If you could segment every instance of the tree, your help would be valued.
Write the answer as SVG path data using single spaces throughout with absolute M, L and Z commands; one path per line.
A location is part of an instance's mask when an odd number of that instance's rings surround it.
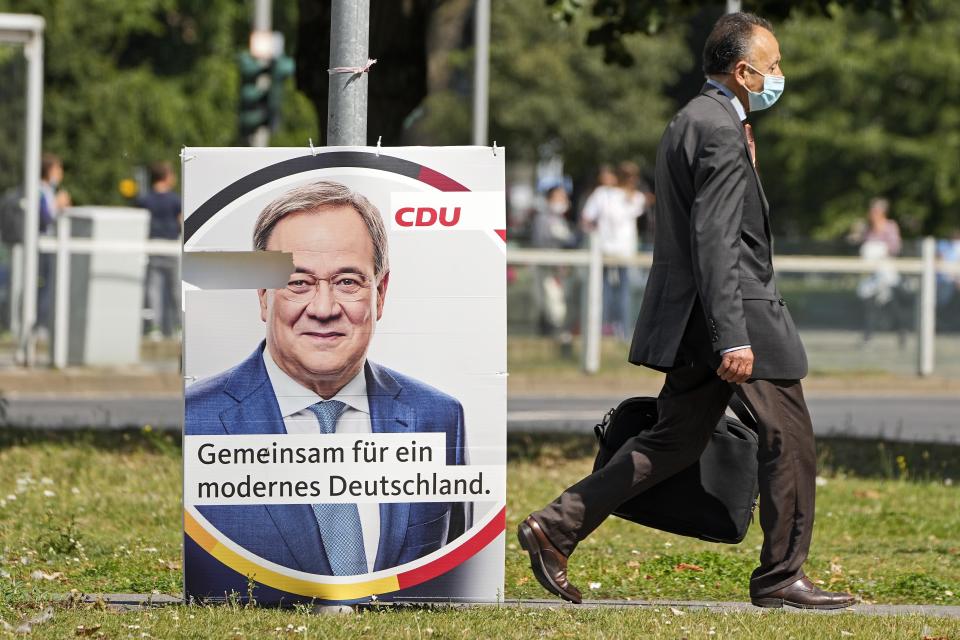
M 960 6 L 950 0 L 809 0 L 787 3 L 771 0 L 746 0 L 744 8 L 773 19 L 783 54 L 787 82 L 785 95 L 773 110 L 751 116 L 760 146 L 762 175 L 774 211 L 773 226 L 781 233 L 833 238 L 843 235 L 854 220 L 863 216 L 869 197 L 888 196 L 906 235 L 947 234 L 960 227 L 960 85 L 954 80 L 960 72 Z M 584 25 L 586 42 L 596 45 L 613 68 L 640 61 L 633 68 L 647 69 L 647 62 L 629 50 L 630 33 L 645 33 L 658 40 L 679 22 L 694 25 L 688 45 L 695 51 L 701 46 L 712 20 L 720 14 L 722 2 L 628 0 L 544 0 L 560 23 Z M 681 106 L 703 79 L 695 69 L 682 83 L 684 89 L 666 88 Z
M 15 46 L 0 46 L 0 138 L 3 142 L 0 146 L 0 198 L 23 185 L 23 159 L 25 135 L 24 127 L 26 107 L 26 62 Z
M 67 187 L 76 203 L 119 204 L 125 202 L 116 189 L 120 180 L 131 175 L 133 167 L 161 159 L 176 161 L 181 146 L 227 146 L 237 143 L 237 110 L 239 74 L 235 55 L 247 45 L 250 17 L 247 5 L 233 0 L 126 0 L 122 2 L 91 2 L 87 0 L 0 0 L 0 11 L 41 14 L 46 20 L 43 147 L 64 157 Z M 278 137 L 295 131 L 298 145 L 306 145 L 306 132 L 315 132 L 316 122 L 308 101 L 291 91 L 286 111 L 291 117 Z
M 537 160 L 542 147 L 563 155 L 566 170 L 580 176 L 591 174 L 599 164 L 628 158 L 652 160 L 652 153 L 674 105 L 664 94 L 664 88 L 676 81 L 682 71 L 691 67 L 694 60 L 683 44 L 683 29 L 668 29 L 654 40 L 640 35 L 626 39 L 626 47 L 644 63 L 642 70 L 605 66 L 601 52 L 584 45 L 585 25 L 560 23 L 549 20 L 540 5 L 524 0 L 499 0 L 494 3 L 491 30 L 490 137 L 509 147 L 510 159 Z M 440 144 L 466 144 L 470 138 L 469 80 L 472 61 L 470 50 L 450 58 L 454 71 L 451 87 L 428 96 L 424 106 L 426 115 L 418 127 L 421 137 Z
M 654 34 L 668 27 L 682 24 L 692 16 L 704 9 L 722 6 L 721 1 L 687 0 L 544 0 L 546 5 L 551 8 L 554 19 L 570 23 L 576 20 L 587 21 L 585 14 L 590 13 L 593 25 L 587 33 L 587 44 L 603 48 L 605 62 L 631 67 L 636 60 L 623 38 L 637 33 Z M 773 21 L 778 21 L 801 14 L 829 16 L 835 7 L 843 6 L 861 13 L 869 11 L 880 12 L 892 18 L 909 22 L 926 14 L 927 0 L 795 0 L 788 2 L 782 0 L 746 0 L 742 10 L 756 12 Z
M 415 111 L 428 94 L 443 87 L 446 80 L 447 57 L 461 45 L 461 30 L 471 12 L 473 0 L 370 0 L 369 44 L 370 57 L 379 60 L 371 72 L 368 93 L 367 143 L 374 145 L 381 136 L 383 145 L 397 145 L 405 142 L 410 119 L 417 117 Z M 312 100 L 325 126 L 328 101 L 331 5 L 329 1 L 300 0 L 297 59 L 297 84 Z
M 960 7 L 951 0 L 932 1 L 925 21 L 907 26 L 879 13 L 864 14 L 834 6 L 829 17 L 798 17 L 785 21 L 778 31 L 787 79 L 785 95 L 769 113 L 758 114 L 755 130 L 766 156 L 759 161 L 778 225 L 796 231 L 830 238 L 843 234 L 854 219 L 863 216 L 869 197 L 886 195 L 892 202 L 892 212 L 908 235 L 932 233 L 945 234 L 960 227 L 960 84 L 955 79 L 960 76 Z

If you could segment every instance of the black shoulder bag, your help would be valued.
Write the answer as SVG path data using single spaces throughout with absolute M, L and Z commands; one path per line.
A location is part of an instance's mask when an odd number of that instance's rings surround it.
M 719 421 L 706 448 L 698 461 L 619 506 L 613 515 L 656 529 L 708 541 L 735 544 L 742 541 L 749 527 L 758 499 L 757 424 L 751 413 L 738 397 L 733 396 L 729 404 L 740 420 L 724 415 Z M 628 439 L 655 426 L 658 417 L 657 400 L 651 397 L 636 397 L 625 400 L 609 411 L 595 428 L 599 449 L 594 465 L 594 470 L 601 468 Z

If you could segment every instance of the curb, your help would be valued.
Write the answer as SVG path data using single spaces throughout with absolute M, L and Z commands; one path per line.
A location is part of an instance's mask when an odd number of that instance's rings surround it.
M 935 617 L 960 618 L 960 606 L 911 604 L 897 605 L 871 604 L 857 604 L 847 609 L 833 610 L 806 610 L 787 607 L 780 609 L 762 609 L 745 602 L 646 600 L 586 600 L 580 605 L 569 604 L 558 600 L 536 599 L 507 599 L 501 602 L 480 602 L 414 601 L 399 603 L 385 603 L 372 605 L 379 608 L 414 606 L 457 609 L 500 607 L 512 608 L 580 610 L 585 609 L 675 609 L 680 611 L 687 610 L 696 611 L 748 613 L 766 615 L 780 611 L 793 614 L 837 615 L 850 614 L 880 616 L 922 615 Z M 127 611 L 150 607 L 158 607 L 183 605 L 183 598 L 162 594 L 85 594 L 72 601 L 87 604 L 103 603 L 112 610 Z M 70 593 L 54 598 L 59 601 L 71 599 Z M 370 605 L 359 605 L 359 608 L 372 608 Z

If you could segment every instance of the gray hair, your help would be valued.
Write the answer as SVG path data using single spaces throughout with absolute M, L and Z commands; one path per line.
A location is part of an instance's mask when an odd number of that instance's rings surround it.
M 313 211 L 348 206 L 357 211 L 366 226 L 373 244 L 375 277 L 379 278 L 389 270 L 387 236 L 384 223 L 378 209 L 364 196 L 337 182 L 322 180 L 297 187 L 285 193 L 267 205 L 258 216 L 253 233 L 253 242 L 256 250 L 266 250 L 270 235 L 278 222 L 288 215 L 299 212 Z

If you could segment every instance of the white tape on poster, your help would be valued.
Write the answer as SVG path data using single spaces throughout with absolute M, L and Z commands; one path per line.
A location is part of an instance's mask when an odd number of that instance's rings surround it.
M 486 231 L 506 228 L 506 212 L 503 192 L 392 192 L 390 198 L 390 223 L 392 231 Z
M 382 434 L 285 435 L 232 435 L 186 436 L 184 444 L 185 473 L 184 504 L 209 505 L 420 502 L 447 502 L 470 501 L 505 495 L 505 473 L 502 465 L 445 465 L 446 442 L 443 433 Z

